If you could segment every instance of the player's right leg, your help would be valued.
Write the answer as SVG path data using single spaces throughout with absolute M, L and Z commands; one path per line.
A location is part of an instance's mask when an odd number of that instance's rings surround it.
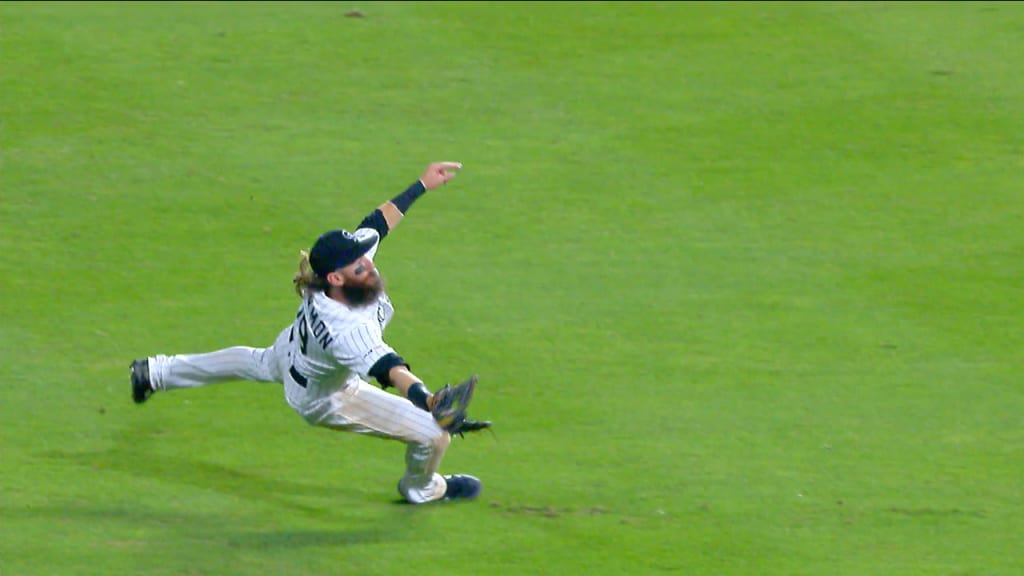
M 274 380 L 269 371 L 265 356 L 270 349 L 236 346 L 208 353 L 176 355 L 171 356 L 159 355 L 148 358 L 152 385 L 155 390 L 168 390 L 199 387 L 204 385 L 234 380 L 243 380 L 269 382 Z
M 193 388 L 226 381 L 241 380 L 261 382 L 281 382 L 275 352 L 288 330 L 284 329 L 273 346 L 266 348 L 257 348 L 238 346 L 207 353 L 174 355 L 158 355 L 134 361 L 131 367 L 133 398 L 136 403 L 142 403 L 155 391 Z

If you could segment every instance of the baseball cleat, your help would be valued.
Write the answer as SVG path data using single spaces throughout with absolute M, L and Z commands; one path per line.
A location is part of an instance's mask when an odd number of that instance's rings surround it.
M 474 476 L 459 474 L 444 476 L 447 484 L 444 500 L 467 499 L 472 499 L 477 497 L 482 491 L 482 484 L 480 480 Z
M 132 395 L 135 403 L 140 404 L 146 401 L 154 392 L 150 380 L 148 359 L 144 358 L 133 361 L 131 365 L 131 373 Z

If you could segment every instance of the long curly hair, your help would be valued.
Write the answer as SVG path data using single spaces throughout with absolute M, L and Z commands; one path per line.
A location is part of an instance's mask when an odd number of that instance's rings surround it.
M 300 251 L 300 259 L 298 271 L 294 276 L 293 281 L 295 291 L 300 298 L 305 298 L 310 291 L 327 291 L 329 284 L 326 280 L 318 276 L 312 268 L 309 259 L 309 253 L 304 250 Z

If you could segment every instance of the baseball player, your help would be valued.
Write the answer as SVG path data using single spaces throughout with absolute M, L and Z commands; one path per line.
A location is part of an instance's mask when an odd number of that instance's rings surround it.
M 482 490 L 480 479 L 469 475 L 441 475 L 437 472 L 452 435 L 487 428 L 491 422 L 469 419 L 465 414 L 476 384 L 476 375 L 456 386 L 446 386 L 433 395 L 408 364 L 382 337 L 395 309 L 385 291 L 385 281 L 372 261 L 382 241 L 400 222 L 413 203 L 427 191 L 449 182 L 462 166 L 453 162 L 431 163 L 418 181 L 364 218 L 355 231 L 332 230 L 321 235 L 303 257 L 293 283 L 301 301 L 294 321 L 281 331 L 272 346 L 265 348 L 238 346 L 201 354 L 151 356 L 131 362 L 132 399 L 141 405 L 155 392 L 195 387 L 231 380 L 242 380 L 283 383 L 285 401 L 311 425 L 399 440 L 407 444 L 405 473 L 398 483 L 398 492 L 409 502 L 417 504 L 443 500 L 475 498 Z M 382 388 L 368 383 L 372 377 Z M 393 386 L 399 395 L 385 391 Z

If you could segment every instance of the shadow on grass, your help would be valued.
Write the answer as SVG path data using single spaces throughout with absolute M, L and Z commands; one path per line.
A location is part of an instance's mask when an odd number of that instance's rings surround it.
M 118 537 L 118 547 L 142 546 L 151 541 L 167 541 L 165 536 L 154 537 L 153 531 L 168 532 L 178 535 L 174 541 L 184 538 L 222 547 L 256 551 L 277 548 L 290 549 L 306 547 L 341 547 L 377 543 L 394 540 L 394 533 L 380 526 L 352 529 L 293 529 L 264 531 L 238 529 L 246 520 L 241 518 L 226 518 L 220 514 L 196 514 L 155 509 L 147 506 L 131 507 L 90 506 L 78 504 L 61 504 L 46 506 L 0 506 L 0 516 L 10 520 L 44 521 L 56 524 L 77 523 L 90 526 L 94 533 L 120 534 L 129 531 L 139 540 L 128 540 Z
M 143 431 L 128 429 L 112 436 L 113 444 L 108 449 L 88 452 L 53 450 L 40 454 L 45 458 L 101 472 L 108 471 L 156 481 L 161 484 L 171 484 L 220 493 L 232 498 L 253 500 L 300 513 L 309 518 L 334 521 L 345 520 L 337 515 L 347 509 L 361 509 L 372 503 L 366 500 L 366 491 L 351 487 L 346 491 L 346 483 L 313 484 L 231 468 L 221 464 L 198 460 L 179 453 L 160 452 L 157 442 Z M 128 480 L 120 491 L 137 490 L 141 499 L 153 498 L 152 489 Z
M 123 447 L 115 447 L 104 451 L 67 453 L 59 451 L 46 452 L 47 457 L 100 471 L 118 472 L 157 480 L 161 483 L 176 484 L 221 493 L 227 496 L 259 501 L 302 513 L 308 517 L 329 519 L 336 510 L 338 502 L 334 501 L 341 495 L 335 487 L 304 484 L 277 478 L 270 478 L 212 463 L 143 450 L 129 451 Z M 316 506 L 299 502 L 300 498 L 329 498 L 333 501 L 323 506 Z M 138 489 L 140 498 L 147 498 L 144 487 L 126 481 L 125 489 Z
M 65 467 L 82 469 L 82 479 L 94 485 L 98 496 L 88 504 L 77 501 L 62 505 L 52 504 L 42 507 L 0 507 L 4 517 L 69 521 L 89 526 L 109 525 L 115 532 L 123 529 L 165 532 L 228 547 L 250 550 L 305 547 L 341 547 L 402 539 L 402 533 L 415 528 L 406 511 L 414 508 L 400 499 L 368 500 L 366 491 L 345 487 L 345 483 L 308 483 L 190 458 L 187 454 L 161 452 L 157 443 L 144 431 L 125 429 L 111 437 L 113 443 L 108 449 L 83 452 L 52 450 L 39 454 Z M 195 489 L 222 494 L 225 498 L 206 509 L 190 507 L 187 501 L 193 498 Z M 246 500 L 263 506 L 240 504 L 231 500 Z M 317 528 L 316 523 L 327 523 L 324 529 Z

